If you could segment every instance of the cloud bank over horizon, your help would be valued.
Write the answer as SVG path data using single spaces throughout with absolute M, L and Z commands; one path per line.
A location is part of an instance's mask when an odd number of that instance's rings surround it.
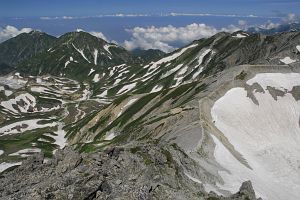
M 153 26 L 145 28 L 141 27 L 136 27 L 132 29 L 128 29 L 125 31 L 130 32 L 132 36 L 130 40 L 125 40 L 123 45 L 126 49 L 131 50 L 138 48 L 145 49 L 159 49 L 165 52 L 170 52 L 176 49 L 176 47 L 171 45 L 177 43 L 185 45 L 195 40 L 212 36 L 221 31 L 233 32 L 241 29 L 233 25 L 220 29 L 216 29 L 215 27 L 204 24 L 198 24 L 194 23 L 188 25 L 184 27 L 175 27 L 171 25 L 163 27 L 157 27 Z
M 234 32 L 240 30 L 246 30 L 251 27 L 254 27 L 266 29 L 271 29 L 276 28 L 282 24 L 286 24 L 299 22 L 299 16 L 293 13 L 288 13 L 280 18 L 280 20 L 276 22 L 269 20 L 264 22 L 264 24 L 253 25 L 247 18 L 237 18 L 236 22 L 230 23 L 232 25 L 227 25 L 223 27 L 216 28 L 216 26 L 205 23 L 187 23 L 180 26 L 170 25 L 165 24 L 161 26 L 159 25 L 133 25 L 132 28 L 121 28 L 124 32 L 120 33 L 127 36 L 122 38 L 124 39 L 114 40 L 116 38 L 106 32 L 105 35 L 103 32 L 96 30 L 92 27 L 88 28 L 73 30 L 76 31 L 85 31 L 96 37 L 101 38 L 109 42 L 119 44 L 128 50 L 141 49 L 159 49 L 165 52 L 170 52 L 180 47 L 188 44 L 195 40 L 203 38 L 207 38 L 212 36 L 219 32 Z M 0 29 L 0 42 L 2 42 L 23 33 L 27 33 L 33 30 L 32 28 L 18 28 L 11 25 L 7 25 L 1 28 Z M 57 36 L 61 34 L 61 33 L 56 35 Z

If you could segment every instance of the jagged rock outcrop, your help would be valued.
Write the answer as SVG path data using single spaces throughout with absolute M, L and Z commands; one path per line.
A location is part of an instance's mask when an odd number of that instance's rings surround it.
M 29 158 L 19 167 L 11 171 L 3 173 L 0 177 L 0 200 L 25 199 L 31 200 L 50 199 L 82 199 L 86 200 L 97 199 L 135 199 L 139 200 L 158 199 L 205 199 L 210 200 L 215 199 L 256 200 L 255 195 L 250 182 L 245 182 L 242 186 L 239 192 L 229 197 L 225 197 L 219 196 L 213 193 L 207 194 L 204 190 L 201 184 L 196 184 L 185 176 L 182 170 L 176 162 L 169 157 L 167 153 L 154 146 L 149 146 L 127 149 L 120 147 L 113 148 L 105 151 L 89 154 L 80 154 L 69 147 L 58 151 L 53 158 L 45 162 L 43 154 L 37 154 Z

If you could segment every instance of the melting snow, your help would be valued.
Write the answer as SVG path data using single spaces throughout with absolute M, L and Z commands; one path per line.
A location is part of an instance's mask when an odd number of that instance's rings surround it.
M 22 164 L 22 162 L 13 163 L 9 163 L 3 162 L 4 163 L 0 163 L 0 173 L 4 171 L 9 168 L 14 167 L 12 166 L 17 166 Z
M 75 50 L 79 52 L 84 59 L 89 63 L 91 63 L 87 58 L 84 53 L 83 50 L 79 49 L 78 50 L 72 42 L 72 44 Z
M 0 150 L 0 156 L 5 153 L 4 152 L 3 150 Z
M 194 73 L 192 79 L 194 79 L 198 77 L 199 75 L 200 73 L 201 75 L 201 71 L 202 72 L 204 68 L 202 66 L 198 71 Z
M 9 90 L 5 90 L 4 92 L 6 96 L 11 96 L 9 95 L 13 94 L 13 92 Z
M 97 65 L 98 51 L 96 48 L 94 51 L 94 64 Z
M 109 49 L 111 47 L 116 47 L 116 45 L 107 44 L 102 47 L 110 54 L 112 54 Z
M 297 45 L 296 47 L 298 51 L 299 53 L 300 51 L 300 45 Z
M 59 123 L 57 128 L 58 130 L 54 132 L 56 135 L 49 134 L 45 134 L 45 136 L 47 136 L 51 137 L 56 140 L 55 141 L 54 144 L 58 145 L 60 148 L 60 149 L 64 148 L 67 144 L 67 139 L 65 137 L 66 133 L 63 129 L 63 123 Z
M 102 98 L 106 96 L 107 96 L 107 90 L 105 90 L 105 91 L 98 95 L 97 96 L 97 97 L 101 97 Z
M 89 73 L 88 76 L 89 76 L 94 72 L 96 71 L 92 68 L 91 68 Z
M 92 94 L 91 90 L 90 92 L 86 87 L 83 91 L 82 96 L 79 100 L 78 98 L 78 101 L 88 100 Z
M 14 89 L 18 89 L 22 87 L 24 87 L 27 82 L 26 80 L 21 79 L 13 77 L 14 76 L 7 77 L 3 76 L 5 77 L 0 77 L 0 84 L 3 85 L 9 85 L 10 88 Z
M 74 61 L 73 57 L 70 57 L 68 61 L 66 61 L 65 66 L 65 68 L 72 62 Z M 77 62 L 76 60 L 75 62 Z
M 93 82 L 95 82 L 96 83 L 100 81 L 100 79 L 99 74 L 95 74 L 94 79 L 93 77 Z
M 25 113 L 29 111 L 27 110 L 31 107 L 35 107 L 36 105 L 36 101 L 35 97 L 28 93 L 24 93 L 26 94 L 21 94 L 18 96 L 14 98 L 16 99 L 11 99 L 7 101 L 3 101 L 1 102 L 1 106 L 2 106 L 8 110 L 15 113 L 19 113 L 18 112 L 14 107 L 13 105 L 18 105 L 19 111 Z M 22 106 L 17 104 L 17 102 L 22 102 L 20 101 L 24 102 L 24 106 L 23 104 Z
M 164 78 L 177 71 L 183 66 L 183 64 L 179 64 L 179 65 L 174 68 L 173 68 L 166 73 L 161 76 L 161 78 Z
M 158 67 L 158 65 L 171 61 L 182 55 L 185 51 L 191 48 L 198 46 L 198 44 L 193 44 L 189 46 L 184 48 L 177 52 L 172 54 L 172 55 L 166 57 L 161 59 L 161 60 L 158 61 L 153 63 L 150 67 L 149 70 L 154 69 Z
M 41 149 L 35 148 L 30 148 L 26 149 L 20 150 L 14 153 L 8 155 L 11 156 L 17 156 L 26 157 L 31 156 L 29 155 L 33 153 L 37 153 L 41 152 Z
M 202 53 L 200 55 L 198 59 L 198 62 L 200 66 L 203 62 L 204 57 L 213 50 L 209 49 L 208 49 L 206 50 Z
M 242 34 L 238 33 L 237 35 L 231 37 L 240 38 L 244 38 L 248 36 L 247 34 Z
M 116 136 L 114 132 L 111 132 L 113 133 L 109 133 L 108 136 L 107 134 L 104 140 L 111 140 L 115 138 Z
M 70 61 L 67 61 L 65 64 L 65 69 L 69 63 L 70 65 Z
M 136 86 L 136 83 L 133 83 L 126 85 L 121 88 L 117 94 L 121 94 L 126 91 L 126 92 L 132 89 Z
M 137 100 L 139 99 L 136 98 L 134 98 L 130 100 L 119 110 L 122 110 L 118 113 L 117 117 L 118 117 L 123 113 L 124 109 L 125 109 L 132 104 Z
M 182 75 L 186 73 L 188 69 L 188 66 L 183 67 L 179 72 L 178 75 Z
M 285 58 L 279 60 L 282 62 L 286 64 L 290 64 L 295 62 L 298 60 L 294 60 L 289 57 L 285 57 Z
M 116 85 L 122 81 L 122 79 L 116 79 L 116 80 L 113 85 Z
M 247 95 L 247 91 L 243 88 L 234 88 L 230 90 L 214 104 L 211 111 L 212 119 L 217 127 L 246 161 L 252 169 L 249 168 L 239 162 L 221 142 L 213 136 L 213 138 L 216 144 L 215 157 L 224 169 L 218 172 L 224 181 L 224 184 L 218 184 L 221 189 L 228 190 L 232 192 L 236 192 L 243 181 L 248 180 L 252 181 L 254 189 L 263 199 L 276 200 L 296 200 L 300 199 L 300 173 L 299 169 L 300 163 L 300 129 L 299 125 L 300 109 L 300 102 L 295 100 L 291 93 L 287 93 L 282 97 L 278 97 L 276 101 L 267 90 L 267 86 L 278 88 L 282 91 L 291 90 L 293 86 L 300 85 L 300 74 L 292 73 L 288 74 L 276 73 L 268 73 L 264 74 L 258 74 L 252 79 L 246 82 L 249 84 L 257 83 L 261 85 L 265 91 L 265 93 L 254 92 L 254 95 L 260 105 L 254 104 L 252 100 Z
M 160 91 L 163 89 L 163 86 L 157 85 L 154 87 L 153 88 L 150 93 L 152 93 Z
M 22 133 L 26 131 L 35 129 L 49 127 L 53 127 L 57 125 L 55 122 L 50 123 L 46 124 L 39 124 L 37 123 L 43 119 L 34 119 L 32 120 L 26 120 L 18 122 L 12 123 L 3 127 L 0 128 L 0 135 L 14 134 L 18 133 Z

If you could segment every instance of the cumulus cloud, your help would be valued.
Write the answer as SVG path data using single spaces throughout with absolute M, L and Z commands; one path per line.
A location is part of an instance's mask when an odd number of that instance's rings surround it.
M 172 51 L 176 49 L 173 44 L 187 44 L 197 39 L 206 38 L 211 36 L 221 31 L 232 32 L 239 30 L 239 28 L 233 25 L 226 27 L 228 28 L 217 29 L 211 26 L 204 24 L 198 24 L 194 23 L 183 27 L 175 27 L 171 25 L 163 27 L 157 27 L 153 26 L 145 28 L 143 27 L 136 27 L 132 29 L 125 30 L 133 35 L 130 40 L 125 40 L 124 45 L 125 49 L 132 50 L 137 48 L 146 49 L 159 49 L 163 51 L 168 52 Z
M 246 26 L 247 25 L 247 21 L 243 20 L 239 20 L 238 23 L 240 26 Z
M 28 28 L 17 29 L 17 28 L 13 26 L 7 25 L 6 27 L 2 28 L 0 28 L 0 42 L 2 42 L 18 35 L 22 33 L 28 33 L 32 31 L 34 29 Z
M 299 20 L 298 14 L 297 16 L 295 13 L 289 13 L 284 17 L 282 18 L 283 22 L 288 23 L 292 23 L 300 21 Z
M 278 28 L 280 25 L 280 23 L 275 23 L 271 21 L 268 21 L 267 23 L 260 26 L 260 28 L 267 29 L 271 29 Z
M 92 31 L 86 31 L 82 29 L 76 29 L 77 32 L 86 32 L 94 36 L 102 39 L 108 42 L 110 42 L 107 38 L 102 32 Z
M 105 35 L 101 32 L 92 31 L 90 32 L 89 33 L 94 36 L 102 39 L 106 41 L 109 41 Z

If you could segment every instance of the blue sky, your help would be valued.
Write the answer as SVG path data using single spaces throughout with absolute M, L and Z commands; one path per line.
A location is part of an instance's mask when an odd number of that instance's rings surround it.
M 1 0 L 0 7 L 0 43 L 23 32 L 27 32 L 31 30 L 39 30 L 58 37 L 64 33 L 81 29 L 103 38 L 108 41 L 117 43 L 130 50 L 136 48 L 148 49 L 149 48 L 157 48 L 167 52 L 171 51 L 178 47 L 185 45 L 196 39 L 205 37 L 209 37 L 220 31 L 232 32 L 254 26 L 260 26 L 264 28 L 272 28 L 284 23 L 299 21 L 300 11 L 300 0 L 146 0 L 64 0 Z
M 172 12 L 203 13 L 234 14 L 276 15 L 279 15 L 290 12 L 300 14 L 300 0 L 108 0 L 30 0 L 1 0 L 0 13 L 0 17 L 18 17 L 41 16 L 60 16 L 64 15 L 79 16 L 88 16 L 101 14 L 124 13 L 139 13 L 156 14 Z

